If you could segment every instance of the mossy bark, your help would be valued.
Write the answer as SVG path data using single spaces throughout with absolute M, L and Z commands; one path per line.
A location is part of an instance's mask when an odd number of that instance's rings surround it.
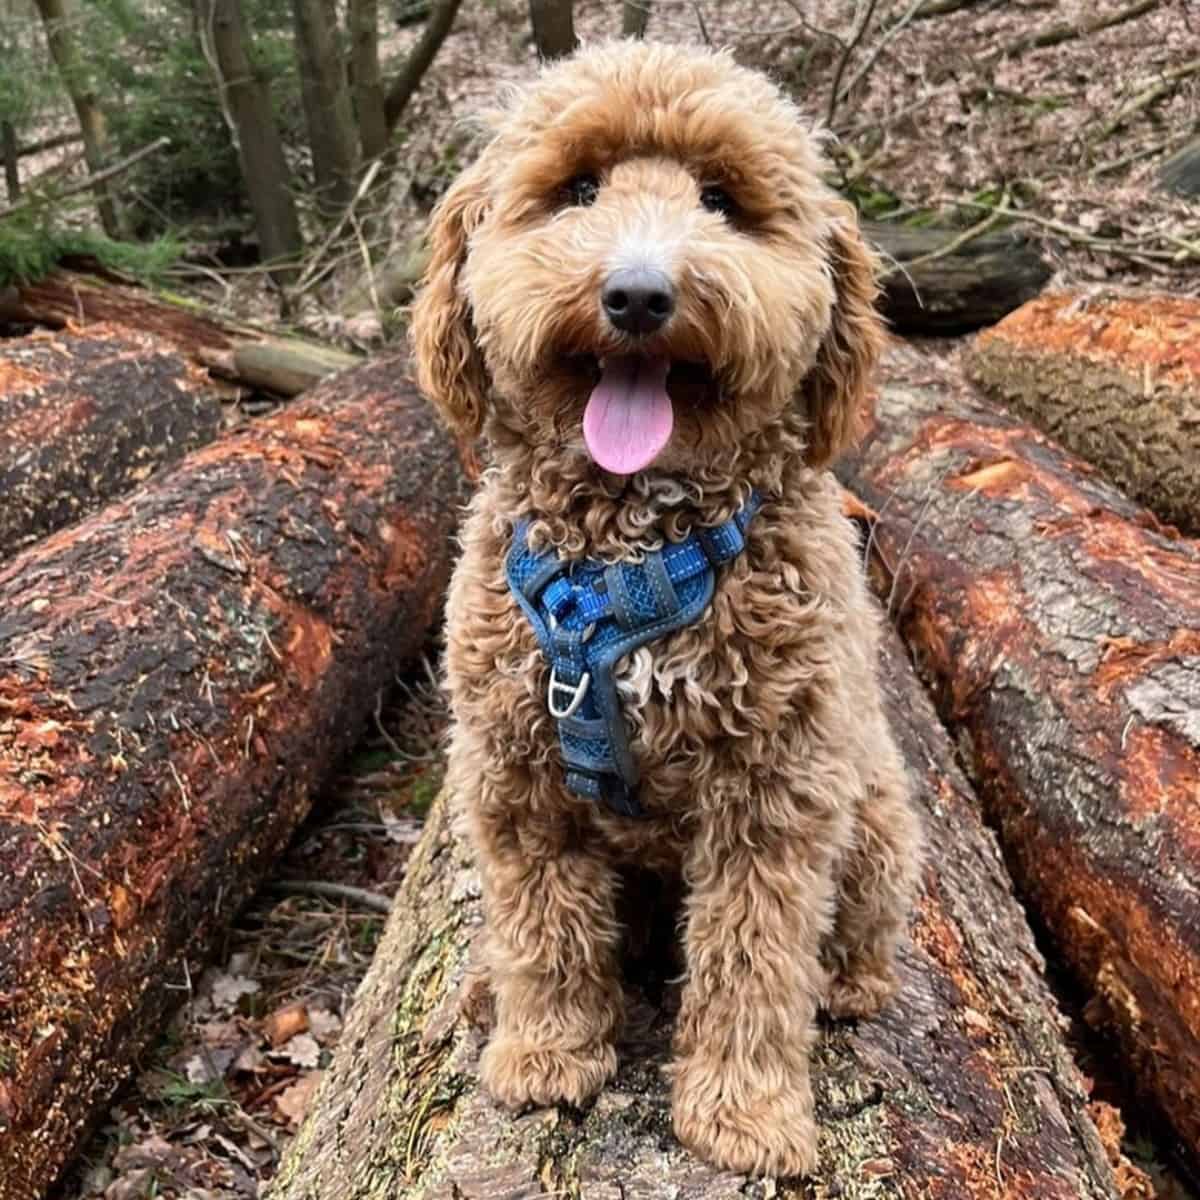
M 967 372 L 986 392 L 1095 465 L 1127 493 L 1188 533 L 1200 534 L 1200 300 L 1178 297 L 1088 297 L 1056 293 L 1027 304 L 978 338 L 963 356 Z
M 81 517 L 108 499 L 132 490 L 156 469 L 215 437 L 223 424 L 222 400 L 211 380 L 170 345 L 141 333 L 107 325 L 94 325 L 82 331 L 0 342 L 0 490 L 0 562 L 19 548 Z
M 965 745 L 978 790 L 1002 839 L 1017 882 L 1090 997 L 1088 1016 L 1115 1036 L 1143 1093 L 1161 1106 L 1191 1150 L 1200 1150 L 1200 730 L 1200 543 L 1176 535 L 1035 429 L 981 401 L 957 372 L 931 370 L 927 360 L 908 347 L 891 350 L 874 427 L 842 478 L 880 515 L 871 537 L 873 565 L 914 658 L 936 687 L 943 716 Z
M 444 798 L 435 806 L 370 972 L 362 986 L 315 1105 L 269 1193 L 271 1200 L 506 1200 L 554 1195 L 597 1200 L 731 1200 L 736 1197 L 946 1200 L 1111 1200 L 1118 1195 L 1087 1106 L 1083 1083 L 1062 1041 L 1059 1017 L 1041 976 L 1042 964 L 950 743 L 895 639 L 888 641 L 883 664 L 890 714 L 913 775 L 930 845 L 923 890 L 901 961 L 902 993 L 878 1020 L 826 1029 L 812 1066 L 822 1131 L 820 1168 L 812 1181 L 754 1181 L 710 1168 L 685 1152 L 672 1136 L 663 1066 L 669 1057 L 670 1019 L 633 978 L 620 1075 L 586 1112 L 549 1108 L 514 1117 L 498 1109 L 479 1091 L 476 1067 L 488 1016 L 488 991 L 473 962 L 472 945 L 481 924 L 479 883 Z
M 394 357 L 340 376 L 289 408 L 195 453 L 123 501 L 29 548 L 0 571 L 0 999 L 0 1200 L 31 1200 L 53 1180 L 171 1005 L 186 994 L 186 963 L 203 955 L 262 877 L 308 810 L 314 791 L 352 742 L 398 662 L 419 648 L 440 606 L 448 574 L 462 478 L 456 455 Z

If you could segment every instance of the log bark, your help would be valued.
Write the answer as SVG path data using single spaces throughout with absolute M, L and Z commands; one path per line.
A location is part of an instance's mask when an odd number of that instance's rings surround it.
M 0 289 L 0 320 L 39 324 L 57 328 L 100 321 L 152 334 L 215 373 L 284 396 L 293 396 L 334 372 L 350 369 L 361 361 L 358 357 L 325 345 L 293 337 L 281 338 L 213 313 L 180 298 L 119 284 L 100 277 L 59 269 L 36 282 Z
M 0 342 L 0 407 L 5 434 L 0 445 L 0 562 L 23 546 L 81 517 L 108 499 L 132 490 L 156 469 L 214 438 L 223 424 L 223 405 L 210 378 L 169 346 L 150 336 L 100 323 L 82 331 Z
M 1176 535 L 1034 429 L 980 401 L 956 371 L 936 368 L 907 347 L 890 351 L 874 429 L 842 477 L 880 516 L 871 540 L 874 566 L 914 657 L 937 690 L 942 714 L 967 750 L 977 788 L 1000 835 L 1019 886 L 1088 996 L 1088 1017 L 1114 1037 L 1145 1097 L 1158 1104 L 1192 1152 L 1200 1150 L 1200 758 L 1200 544 Z
M 1083 297 L 1058 292 L 1030 302 L 978 338 L 963 356 L 968 375 L 991 395 L 1098 467 L 1124 491 L 1188 533 L 1200 533 L 1200 301 L 1181 297 Z
M 974 800 L 932 706 L 892 636 L 883 661 L 890 713 L 911 768 L 927 827 L 929 856 L 911 942 L 902 950 L 902 995 L 875 1021 L 831 1027 L 819 1041 L 813 1068 L 822 1132 L 820 1169 L 810 1184 L 753 1182 L 708 1168 L 680 1148 L 671 1134 L 667 1085 L 660 1069 L 668 1057 L 670 1000 L 651 1007 L 636 980 L 619 1076 L 585 1113 L 552 1108 L 513 1118 L 479 1092 L 476 1068 L 489 1004 L 470 949 L 480 923 L 479 881 L 451 824 L 446 797 L 436 805 L 314 1106 L 268 1195 L 274 1200 L 485 1200 L 560 1195 L 599 1200 L 732 1200 L 736 1197 L 799 1197 L 1054 1200 L 1118 1195 L 1086 1107 L 1084 1086 L 1064 1044 L 1031 935 L 1012 896 L 993 838 L 980 824 Z
M 898 333 L 937 336 L 959 335 L 993 323 L 1038 294 L 1052 271 L 1032 243 L 1014 230 L 984 234 L 937 258 L 925 257 L 943 251 L 956 235 L 952 230 L 899 226 L 883 222 L 863 221 L 862 226 L 868 241 L 883 255 L 886 270 L 880 308 Z
M 456 456 L 394 357 L 337 377 L 297 404 L 195 453 L 127 499 L 27 550 L 0 572 L 0 1014 L 0 1200 L 30 1200 L 52 1181 L 170 1006 L 186 996 L 187 962 L 196 964 L 257 885 L 308 809 L 315 790 L 356 736 L 397 662 L 418 649 L 442 601 L 462 477 Z

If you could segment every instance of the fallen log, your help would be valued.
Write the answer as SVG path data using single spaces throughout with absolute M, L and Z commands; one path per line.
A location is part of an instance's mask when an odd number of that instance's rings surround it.
M 4 430 L 0 454 L 0 562 L 17 549 L 73 521 L 112 497 L 127 492 L 164 464 L 213 439 L 223 424 L 222 400 L 208 376 L 155 337 L 99 323 L 79 331 L 0 342 L 0 406 Z
M 489 1001 L 470 949 L 480 923 L 479 883 L 442 798 L 433 809 L 378 951 L 309 1115 L 268 1194 L 273 1200 L 487 1200 L 557 1195 L 597 1200 L 839 1197 L 850 1200 L 895 1196 L 974 1200 L 1059 1200 L 1118 1196 L 1089 1113 L 1083 1084 L 1062 1039 L 1057 1012 L 1042 977 L 1040 958 L 945 732 L 893 635 L 886 645 L 884 668 L 891 717 L 913 775 L 927 830 L 929 855 L 911 941 L 901 953 L 902 995 L 875 1021 L 832 1026 L 819 1040 L 812 1070 L 822 1132 L 820 1168 L 809 1186 L 756 1184 L 697 1162 L 673 1140 L 664 1065 L 669 1053 L 670 1003 L 650 1002 L 644 974 L 636 978 L 618 1078 L 585 1113 L 552 1108 L 514 1117 L 495 1107 L 478 1089 L 477 1068 Z
M 952 249 L 957 231 L 937 228 L 902 226 L 884 222 L 862 221 L 862 227 L 868 241 L 880 252 L 886 265 L 879 306 L 897 333 L 948 337 L 991 325 L 1038 294 L 1052 272 L 1032 242 L 1013 230 L 982 234 Z
M 942 715 L 968 750 L 974 781 L 1000 836 L 1019 887 L 1085 990 L 1090 1021 L 1112 1034 L 1144 1096 L 1157 1104 L 1193 1152 L 1200 1150 L 1200 792 L 1200 544 L 1177 536 L 1040 433 L 980 401 L 958 372 L 899 346 L 890 350 L 876 420 L 859 453 L 840 470 L 846 483 L 880 515 L 871 536 L 872 564 L 913 656 L 936 689 Z
M 362 359 L 335 348 L 299 338 L 273 336 L 252 326 L 209 312 L 202 306 L 182 298 L 122 284 L 100 276 L 59 269 L 34 282 L 0 288 L 0 320 L 60 328 L 100 321 L 155 335 L 216 374 L 284 396 L 293 396 L 327 375 L 356 366 Z
M 399 661 L 419 648 L 442 601 L 462 477 L 456 456 L 395 357 L 340 375 L 290 407 L 200 450 L 126 499 L 26 550 L 0 572 L 0 1047 L 0 1200 L 31 1200 L 50 1184 L 170 1006 L 186 997 L 189 972 L 257 885 L 308 809 L 315 790 L 353 741 Z
M 1095 465 L 1129 494 L 1187 532 L 1200 534 L 1200 301 L 1181 297 L 1085 297 L 1056 293 L 1033 300 L 978 337 L 963 353 L 967 374 L 987 392 Z
M 1164 189 L 1186 197 L 1200 196 L 1200 139 L 1195 139 L 1185 145 L 1166 160 L 1160 169 L 1159 182 Z

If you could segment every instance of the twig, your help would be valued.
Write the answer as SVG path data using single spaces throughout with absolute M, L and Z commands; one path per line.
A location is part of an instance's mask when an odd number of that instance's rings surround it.
M 325 881 L 291 880 L 269 881 L 263 889 L 278 894 L 308 896 L 345 901 L 370 910 L 388 914 L 392 909 L 392 900 L 383 894 L 356 887 Z
M 1019 37 L 986 56 L 982 61 L 987 64 L 1021 53 L 1028 49 L 1046 48 L 1071 40 L 1088 36 L 1131 20 L 1158 7 L 1163 0 L 1137 0 L 1137 2 L 1116 12 L 1078 25 L 1060 24 Z
M 914 259 L 909 260 L 904 263 L 905 268 L 910 269 L 946 257 L 991 229 L 1002 220 L 1007 207 L 1008 193 L 1006 189 L 998 205 L 990 214 L 943 245 Z
M 1092 173 L 1094 178 L 1112 173 L 1127 165 L 1141 160 L 1169 147 L 1181 138 L 1177 134 L 1167 138 L 1139 148 L 1120 158 L 1093 168 Z
M 698 3 L 694 3 L 693 7 L 700 32 L 705 45 L 711 47 L 713 43 L 702 12 Z
M 134 152 L 125 158 L 75 184 L 55 193 L 54 199 L 60 200 L 96 187 L 128 170 L 138 162 L 170 144 L 170 139 L 164 136 Z M 38 203 L 39 197 L 31 197 L 16 204 L 0 210 L 0 219 L 6 218 L 16 212 L 21 211 Z
M 1195 59 L 1172 71 L 1166 73 L 1159 82 L 1145 89 L 1119 111 L 1092 140 L 1094 144 L 1104 141 L 1113 133 L 1131 116 L 1149 107 L 1171 92 L 1179 81 L 1200 72 L 1200 59 Z
M 330 247 L 341 234 L 352 217 L 356 207 L 363 197 L 369 190 L 383 164 L 383 158 L 376 158 L 370 165 L 364 174 L 355 193 L 339 219 L 318 248 L 309 258 L 307 267 L 293 290 L 293 297 L 300 297 L 308 290 L 312 276 L 321 260 Z
M 914 0 L 898 21 L 891 25 L 874 44 L 866 61 L 842 88 L 840 100 L 847 98 L 872 69 L 879 56 L 889 43 L 896 38 L 913 19 L 926 0 Z
M 832 83 L 825 122 L 826 126 L 832 126 L 834 115 L 838 104 L 841 81 L 849 59 L 865 34 L 879 0 L 868 0 L 867 7 L 859 26 L 846 45 L 837 65 Z

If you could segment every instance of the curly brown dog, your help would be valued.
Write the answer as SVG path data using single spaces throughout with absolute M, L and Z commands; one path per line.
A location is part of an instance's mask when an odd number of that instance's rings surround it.
M 826 465 L 853 437 L 881 343 L 872 259 L 860 240 L 852 211 L 820 182 L 821 160 L 794 107 L 765 79 L 720 53 L 637 43 L 606 44 L 544 70 L 535 84 L 490 120 L 492 140 L 442 199 L 432 221 L 432 260 L 412 317 L 420 385 L 464 439 L 486 435 L 489 463 L 470 512 L 448 604 L 448 671 L 454 714 L 448 785 L 461 800 L 483 879 L 496 1024 L 480 1066 L 486 1088 L 505 1105 L 584 1103 L 614 1075 L 622 1000 L 618 898 L 622 863 L 682 875 L 686 971 L 672 1065 L 674 1130 L 696 1153 L 724 1167 L 786 1176 L 812 1168 L 817 1145 L 807 1064 L 819 1005 L 838 1017 L 872 1015 L 894 992 L 893 958 L 916 877 L 919 836 L 900 759 L 882 713 L 876 674 L 877 615 L 864 585 L 853 533 Z M 541 637 L 576 655 L 597 628 L 612 628 L 612 646 L 636 626 L 637 587 L 650 577 L 650 620 L 715 578 L 696 620 L 626 652 L 613 666 L 615 716 L 597 679 L 552 675 Z M 540 578 L 518 603 L 512 567 L 515 542 L 536 574 L 548 562 L 558 581 L 542 633 L 533 628 Z M 680 561 L 700 575 L 660 582 Z M 567 565 L 592 572 L 586 595 Z M 578 717 L 590 687 L 599 709 Z

